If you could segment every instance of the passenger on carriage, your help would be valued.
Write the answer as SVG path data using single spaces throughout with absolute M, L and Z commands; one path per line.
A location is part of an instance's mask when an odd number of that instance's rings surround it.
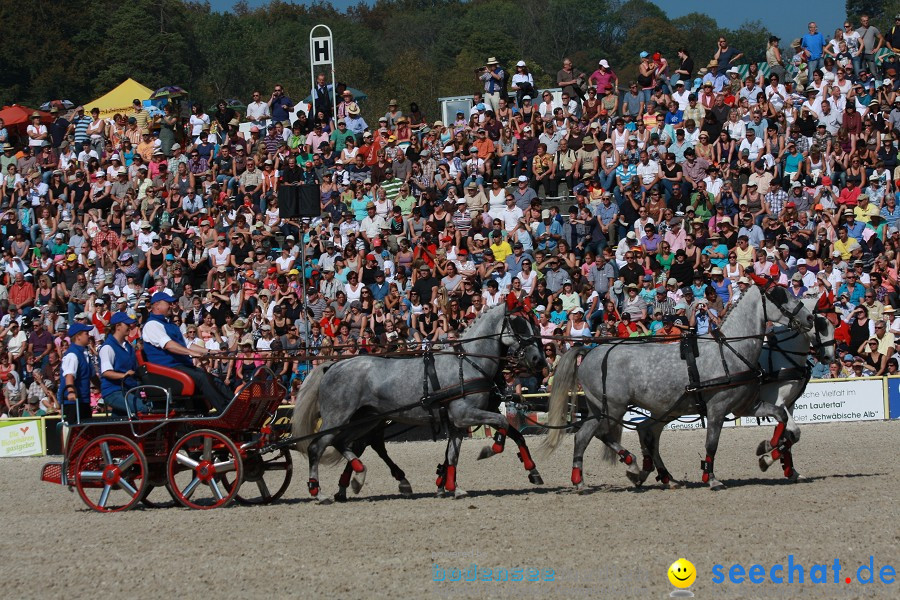
M 147 408 L 141 399 L 134 396 L 127 398 L 129 405 L 126 409 L 126 391 L 139 385 L 136 375 L 138 366 L 134 347 L 127 340 L 131 328 L 137 321 L 124 312 L 116 312 L 110 319 L 111 330 L 99 352 L 101 379 L 101 392 L 105 404 L 112 409 L 113 414 L 123 415 L 145 412 Z
M 63 417 L 66 423 L 72 424 L 91 419 L 92 415 L 90 400 L 90 390 L 91 380 L 95 373 L 91 362 L 86 352 L 86 347 L 89 342 L 89 333 L 94 327 L 81 323 L 75 323 L 68 329 L 68 336 L 71 340 L 71 344 L 63 357 L 61 365 L 61 384 L 58 389 L 58 402 L 63 408 Z
M 142 333 L 146 358 L 149 363 L 175 369 L 187 375 L 194 381 L 197 392 L 196 396 L 197 400 L 195 408 L 205 413 L 208 408 L 214 408 L 221 413 L 231 400 L 231 392 L 223 383 L 205 371 L 194 366 L 190 358 L 201 358 L 210 355 L 210 350 L 187 347 L 179 327 L 169 320 L 168 316 L 175 298 L 164 292 L 156 292 L 151 298 L 151 311 L 143 328 Z

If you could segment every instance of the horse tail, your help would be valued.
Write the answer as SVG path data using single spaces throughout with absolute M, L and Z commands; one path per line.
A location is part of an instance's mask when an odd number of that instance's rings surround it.
M 327 370 L 335 362 L 326 362 L 315 367 L 304 380 L 297 393 L 292 420 L 292 432 L 294 437 L 298 438 L 310 436 L 316 432 L 320 420 L 319 391 L 321 380 Z M 305 455 L 313 438 L 309 438 L 296 442 L 295 449 Z
M 549 430 L 541 446 L 542 450 L 548 454 L 556 450 L 566 430 L 562 428 L 566 423 L 570 394 L 576 388 L 577 360 L 591 350 L 582 346 L 563 354 L 553 374 L 552 390 L 548 403 L 548 425 L 554 428 Z

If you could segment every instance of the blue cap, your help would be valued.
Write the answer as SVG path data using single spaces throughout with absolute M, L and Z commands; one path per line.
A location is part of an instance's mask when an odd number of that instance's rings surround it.
M 171 303 L 177 302 L 175 298 L 163 291 L 160 291 L 153 294 L 151 298 L 151 304 L 161 301 L 165 301 Z
M 479 103 L 476 105 L 476 109 L 480 111 L 486 109 L 486 107 L 484 103 Z
M 854 356 L 851 354 L 846 354 L 843 358 L 844 361 L 852 361 L 854 360 Z
M 110 324 L 114 326 L 120 323 L 134 324 L 137 321 L 124 312 L 116 312 L 111 316 Z
M 165 255 L 165 260 L 174 260 L 174 255 L 170 253 Z
M 76 335 L 82 332 L 90 332 L 94 327 L 91 325 L 80 323 L 74 323 L 69 327 L 68 332 L 68 337 L 72 338 Z
M 640 58 L 645 58 L 649 56 L 649 53 L 645 51 L 642 51 L 640 54 Z

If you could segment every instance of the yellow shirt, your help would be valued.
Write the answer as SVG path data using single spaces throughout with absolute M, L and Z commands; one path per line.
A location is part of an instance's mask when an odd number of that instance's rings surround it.
M 872 216 L 880 214 L 878 208 L 873 204 L 870 201 L 865 209 L 858 205 L 854 208 L 854 212 L 856 220 L 867 224 L 870 223 Z
M 754 259 L 755 249 L 748 243 L 746 250 L 742 250 L 738 244 L 733 250 L 737 257 L 737 262 L 745 269 L 751 265 Z
M 834 249 L 840 252 L 842 260 L 849 260 L 851 256 L 850 250 L 851 246 L 857 243 L 855 238 L 848 237 L 845 243 L 839 239 L 834 242 Z
M 505 261 L 505 258 L 511 254 L 512 254 L 512 249 L 507 241 L 503 240 L 500 244 L 491 244 L 490 247 L 494 255 L 495 260 L 499 262 Z

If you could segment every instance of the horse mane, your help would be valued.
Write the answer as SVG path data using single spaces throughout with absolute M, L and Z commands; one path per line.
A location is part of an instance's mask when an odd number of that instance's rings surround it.
M 500 303 L 484 311 L 480 314 L 467 326 L 465 332 L 458 338 L 462 341 L 473 336 L 477 325 L 486 320 L 485 317 L 493 311 L 499 311 L 501 309 L 505 309 L 505 304 Z
M 746 298 L 748 294 L 744 293 L 739 296 L 737 300 L 730 307 L 725 316 L 722 320 L 719 326 L 720 330 L 723 326 L 724 327 L 730 317 L 733 313 L 735 308 Z

